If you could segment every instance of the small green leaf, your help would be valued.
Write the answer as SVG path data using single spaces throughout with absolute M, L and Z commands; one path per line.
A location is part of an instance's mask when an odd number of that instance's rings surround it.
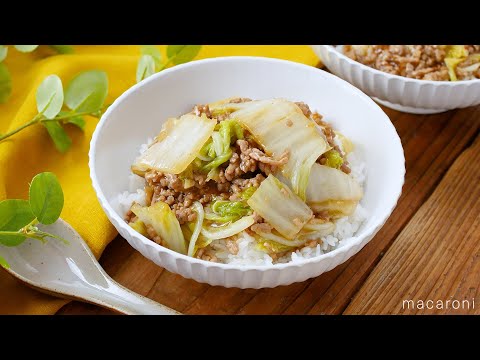
M 4 258 L 0 256 L 0 266 L 1 266 L 7 269 L 11 267 L 9 265 Z
M 76 116 L 66 119 L 66 123 L 71 124 L 76 126 L 83 131 L 85 130 L 86 121 L 85 120 L 82 116 Z
M 167 55 L 170 60 L 176 65 L 188 62 L 194 59 L 197 55 L 201 49 L 201 45 L 169 45 L 167 48 Z
M 60 78 L 56 75 L 48 75 L 42 82 L 37 89 L 36 95 L 36 99 L 38 112 L 43 114 L 47 119 L 53 119 L 60 111 L 63 105 L 64 96 L 63 91 L 62 83 Z
M 70 45 L 49 45 L 50 48 L 54 49 L 57 53 L 62 54 L 70 54 L 74 53 L 74 50 L 72 46 Z
M 79 74 L 71 80 L 66 89 L 65 96 L 65 104 L 72 110 L 79 112 L 94 112 L 100 110 L 104 102 L 108 92 L 108 81 L 107 74 L 103 71 L 94 70 L 90 71 L 86 71 Z
M 0 232 L 0 244 L 4 246 L 11 247 L 17 246 L 24 242 L 27 237 L 25 234 L 19 233 L 17 234 L 19 235 L 5 235 Z
M 5 64 L 1 63 L 0 64 L 0 103 L 5 103 L 8 99 L 11 93 L 12 89 L 12 83 L 10 74 Z
M 71 146 L 72 142 L 70 138 L 58 121 L 44 121 L 42 123 L 46 128 L 58 151 L 65 153 Z
M 63 208 L 64 200 L 63 192 L 60 184 L 55 174 L 49 172 L 45 172 L 36 175 L 32 180 L 29 193 L 29 199 L 32 212 L 37 218 L 39 222 L 46 225 L 54 223 L 59 217 Z
M 28 200 L 7 199 L 0 202 L 0 231 L 18 231 L 33 221 L 35 217 L 32 212 Z M 26 237 L 22 234 L 16 235 L 2 235 L 0 232 L 0 243 L 5 246 L 14 246 L 18 245 L 24 241 Z
M 152 45 L 143 45 L 141 48 L 141 54 L 144 55 L 149 55 L 153 57 L 155 63 L 156 71 L 160 67 L 162 59 L 162 56 L 159 50 L 156 46 Z
M 83 116 L 77 115 L 72 115 L 71 112 L 64 111 L 60 111 L 58 115 L 60 117 L 69 116 L 67 117 L 59 120 L 60 123 L 65 124 L 71 124 L 76 126 L 82 130 L 83 131 L 84 131 L 86 123 L 85 118 L 84 120 Z
M 136 75 L 136 79 L 137 83 L 150 76 L 154 74 L 155 72 L 155 62 L 153 57 L 149 55 L 142 55 L 137 66 Z
M 8 51 L 8 47 L 3 45 L 0 45 L 0 62 L 1 62 L 6 58 Z
M 25 53 L 31 52 L 35 50 L 39 45 L 14 45 L 15 48 L 19 51 Z
M 31 222 L 35 217 L 31 211 L 29 202 L 27 200 L 15 199 L 8 199 L 0 202 L 0 231 L 16 231 L 20 229 Z

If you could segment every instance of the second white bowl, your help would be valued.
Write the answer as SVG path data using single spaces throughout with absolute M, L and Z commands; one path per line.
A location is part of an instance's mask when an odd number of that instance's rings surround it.
M 454 82 L 446 81 L 433 81 L 413 79 L 394 75 L 371 68 L 344 55 L 332 45 L 313 45 L 312 48 L 320 59 L 331 72 L 354 85 L 383 105 L 403 112 L 421 114 L 438 113 L 457 108 L 461 108 L 480 104 L 480 79 Z
M 313 67 L 287 61 L 253 57 L 227 57 L 196 61 L 163 71 L 150 77 L 128 90 L 111 105 L 103 116 L 94 133 L 89 154 L 92 183 L 101 205 L 112 223 L 123 237 L 136 249 L 152 261 L 170 271 L 201 282 L 228 287 L 251 288 L 272 287 L 302 281 L 330 270 L 347 260 L 361 249 L 377 232 L 389 217 L 399 198 L 404 180 L 405 171 L 403 150 L 397 133 L 386 114 L 368 97 L 359 90 L 337 77 Z M 265 266 L 244 266 L 209 262 L 180 254 L 159 245 L 133 230 L 123 219 L 124 214 L 117 213 L 112 205 L 116 195 L 128 189 L 130 167 L 138 152 L 139 145 L 158 133 L 166 119 L 190 111 L 194 104 L 205 103 L 233 96 L 248 97 L 254 99 L 265 99 L 279 97 L 305 102 L 318 111 L 337 129 L 350 138 L 357 145 L 356 150 L 366 165 L 367 176 L 362 203 L 370 215 L 354 237 L 332 252 L 300 262 Z

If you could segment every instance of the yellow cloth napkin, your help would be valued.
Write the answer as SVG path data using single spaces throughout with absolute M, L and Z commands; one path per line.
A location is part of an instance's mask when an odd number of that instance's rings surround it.
M 65 205 L 61 216 L 75 228 L 89 245 L 96 257 L 99 257 L 106 246 L 117 234 L 100 207 L 90 182 L 88 164 L 89 141 L 97 123 L 97 118 L 88 117 L 84 134 L 74 127 L 67 130 L 73 141 L 71 149 L 64 155 L 56 151 L 43 127 L 35 125 L 0 143 L 0 200 L 7 198 L 28 198 L 28 184 L 32 177 L 39 172 L 52 171 L 57 175 L 63 187 L 65 198 Z M 106 103 L 110 103 L 135 83 L 135 68 L 140 55 L 139 46 L 75 46 L 75 53 L 70 55 L 58 55 L 46 57 L 46 50 L 40 48 L 32 53 L 20 53 L 10 47 L 5 63 L 11 72 L 13 83 L 13 93 L 7 104 L 0 104 L 0 133 L 4 133 L 15 128 L 29 120 L 36 114 L 35 95 L 36 88 L 45 77 L 51 74 L 58 74 L 65 85 L 77 73 L 84 70 L 99 69 L 107 72 L 109 81 L 109 93 Z M 53 314 L 66 304 L 65 300 L 46 295 L 25 286 L 3 270 L 0 270 L 0 314 Z M 273 57 L 300 62 L 315 66 L 318 60 L 309 46 L 245 46 L 204 46 L 196 59 L 222 56 L 245 55 Z M 160 46 L 161 51 L 165 54 L 165 46 Z

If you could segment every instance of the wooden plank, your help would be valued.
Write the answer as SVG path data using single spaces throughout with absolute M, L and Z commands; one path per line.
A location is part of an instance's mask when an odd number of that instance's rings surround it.
M 401 313 L 414 314 L 480 314 L 480 154 L 480 135 L 474 144 L 457 159 L 437 188 L 404 229 L 362 287 L 346 310 L 346 314 L 397 314 Z M 404 303 L 403 300 L 413 300 L 413 303 Z
M 144 271 L 153 265 L 146 259 L 139 259 L 132 268 L 128 263 L 119 267 L 117 261 L 124 261 L 125 250 L 116 243 L 121 242 L 125 243 L 124 239 L 117 239 L 110 245 L 102 258 L 102 264 L 111 276 L 133 290 L 139 292 L 178 310 L 193 314 L 201 313 L 224 314 L 285 313 L 289 314 L 310 313 L 341 313 L 402 229 L 432 192 L 446 171 L 479 130 L 480 124 L 480 106 L 440 114 L 420 116 L 400 113 L 389 109 L 385 109 L 398 131 L 404 147 L 407 165 L 407 176 L 402 196 L 396 209 L 387 223 L 372 241 L 358 254 L 346 263 L 315 279 L 308 280 L 302 283 L 273 289 L 253 290 L 226 289 L 197 283 L 163 271 L 161 275 L 153 271 L 153 276 L 159 275 L 152 281 L 150 271 Z M 76 311 L 80 313 L 91 313 L 91 308 L 74 302 L 61 311 Z M 152 288 L 145 292 L 149 285 Z

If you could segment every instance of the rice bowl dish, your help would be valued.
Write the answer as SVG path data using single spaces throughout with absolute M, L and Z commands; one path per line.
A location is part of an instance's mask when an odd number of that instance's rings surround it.
M 186 255 L 211 262 L 241 265 L 272 265 L 300 261 L 322 255 L 342 246 L 352 238 L 369 215 L 361 204 L 366 176 L 366 167 L 355 151 L 355 141 L 332 128 L 319 112 L 313 111 L 304 102 L 292 102 L 280 98 L 257 100 L 242 98 L 231 98 L 193 107 L 191 112 L 168 120 L 159 134 L 138 145 L 138 156 L 132 164 L 128 187 L 111 201 L 115 209 L 133 229 L 157 244 Z
M 361 91 L 336 76 L 310 66 L 282 60 L 256 57 L 222 57 L 195 61 L 168 69 L 153 75 L 132 87 L 119 97 L 107 110 L 100 120 L 92 137 L 89 154 L 89 164 L 92 183 L 101 208 L 121 237 L 137 251 L 155 264 L 171 272 L 196 281 L 216 286 L 244 288 L 268 288 L 300 282 L 331 270 L 350 259 L 372 240 L 390 216 L 401 193 L 405 172 L 405 161 L 400 138 L 385 112 Z M 272 258 L 272 265 L 251 265 L 234 262 L 208 261 L 172 250 L 139 233 L 126 222 L 126 215 L 134 200 L 126 203 L 124 210 L 120 208 L 119 195 L 137 196 L 135 189 L 142 191 L 146 179 L 132 176 L 132 168 L 139 154 L 141 144 L 158 135 L 167 119 L 191 112 L 195 104 L 206 105 L 229 96 L 245 96 L 258 100 L 285 99 L 295 102 L 302 101 L 321 114 L 334 131 L 347 137 L 353 145 L 353 158 L 359 158 L 358 164 L 347 155 L 350 177 L 359 170 L 366 178 L 361 187 L 363 195 L 358 203 L 365 211 L 365 219 L 350 239 L 347 234 L 339 234 L 337 248 L 316 256 L 318 247 L 303 250 L 295 248 L 288 262 L 282 263 Z M 295 257 L 304 252 L 312 252 L 312 258 Z M 340 218 L 336 218 L 336 231 L 340 230 Z M 190 239 L 186 233 L 185 246 Z M 282 181 L 281 176 L 276 173 L 275 177 Z M 235 150 L 237 145 L 230 143 Z M 292 135 L 293 129 L 287 130 Z M 237 254 L 242 254 L 242 247 Z
M 313 50 L 331 72 L 355 86 L 384 106 L 407 113 L 428 114 L 443 112 L 451 109 L 460 108 L 476 105 L 480 103 L 480 62 L 478 45 L 467 45 L 463 46 L 455 45 L 400 45 L 351 45 L 312 45 Z

